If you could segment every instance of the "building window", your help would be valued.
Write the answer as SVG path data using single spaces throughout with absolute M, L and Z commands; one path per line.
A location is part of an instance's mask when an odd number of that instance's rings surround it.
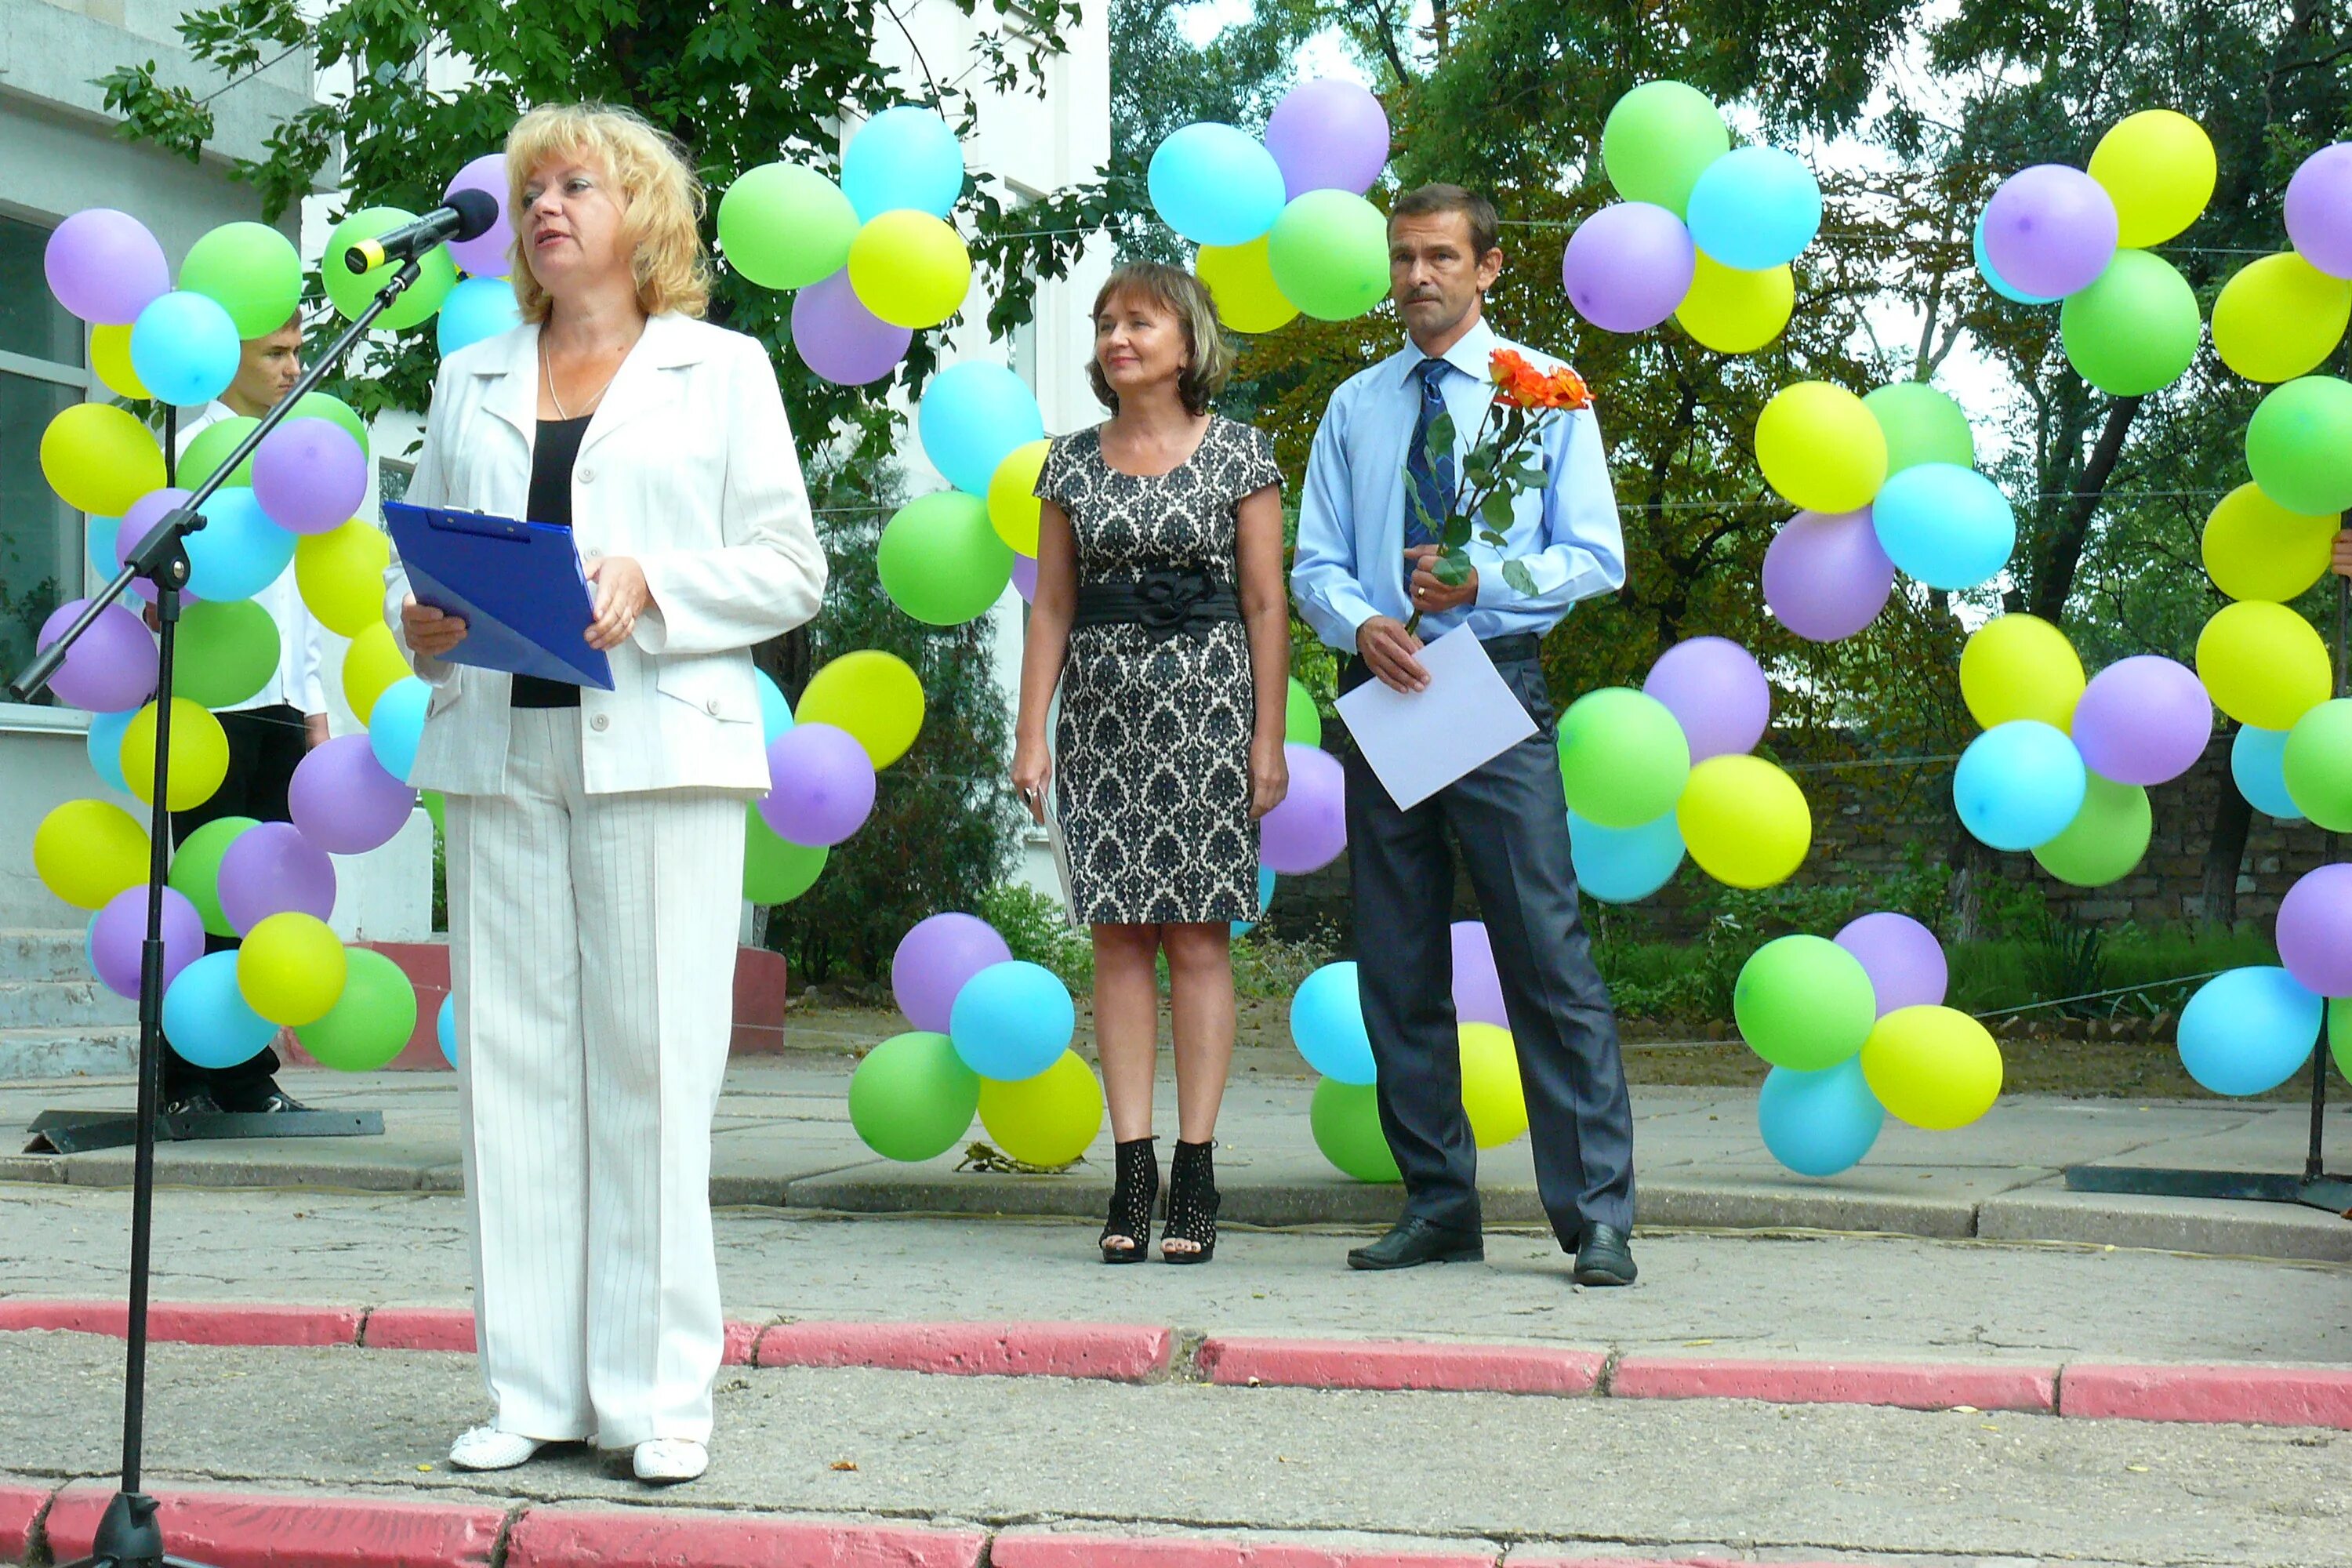
M 44 226 L 0 213 L 0 671 L 12 673 L 32 657 L 40 626 L 59 604 L 80 595 L 83 578 L 81 519 L 49 489 L 37 457 L 41 436 L 57 415 L 89 395 L 82 326 L 50 295 L 42 264 L 49 231 Z

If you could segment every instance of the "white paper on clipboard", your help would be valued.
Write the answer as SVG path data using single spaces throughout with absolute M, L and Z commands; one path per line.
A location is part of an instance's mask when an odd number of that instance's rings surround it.
M 1426 690 L 1412 694 L 1399 693 L 1375 679 L 1339 697 L 1336 704 L 1357 747 L 1400 809 L 1410 809 L 1536 732 L 1536 725 L 1466 625 L 1425 645 L 1417 657 L 1431 679 Z

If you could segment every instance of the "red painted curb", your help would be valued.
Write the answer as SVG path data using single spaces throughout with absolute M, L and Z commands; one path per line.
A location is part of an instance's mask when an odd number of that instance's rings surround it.
M 361 1342 L 369 1349 L 378 1349 L 474 1353 L 478 1349 L 474 1314 L 469 1309 L 438 1308 L 378 1308 L 367 1315 Z
M 760 1325 L 730 1321 L 724 1324 L 722 1364 L 733 1366 L 755 1365 L 759 1339 L 765 1330 Z
M 1234 1541 L 1176 1537 L 1122 1537 L 1011 1532 L 999 1533 L 991 1547 L 992 1568 L 1099 1568 L 1108 1563 L 1142 1568 L 1495 1568 L 1492 1553 L 1399 1552 L 1382 1549 L 1326 1548 L 1294 1542 Z M 1647 1568 L 1671 1568 L 1661 1563 Z
M 359 1310 L 269 1304 L 218 1303 L 154 1303 L 150 1310 L 149 1334 L 152 1341 L 228 1347 L 271 1347 L 356 1344 L 362 1314 Z M 48 1301 L 0 1301 L 0 1331 L 31 1330 L 74 1331 L 122 1338 L 127 1335 L 127 1307 L 121 1302 Z
M 2063 1369 L 2057 1410 L 2063 1416 L 2208 1423 L 2236 1423 L 2352 1429 L 2352 1370 L 2231 1366 L 2172 1367 L 2076 1363 Z
M 643 1510 L 563 1510 L 533 1508 L 521 1517 L 508 1538 L 505 1568 L 773 1568 L 781 1563 L 826 1568 L 975 1568 L 987 1541 L 982 1532 L 780 1521 L 745 1514 L 663 1514 Z
M 1552 1347 L 1474 1344 L 1429 1342 L 1320 1341 L 1218 1336 L 1204 1342 L 1196 1363 L 1211 1383 L 1222 1385 L 1258 1384 L 1335 1389 L 1444 1391 L 1577 1395 L 1593 1393 L 1607 1363 L 1607 1352 Z
M 2056 1406 L 2057 1368 L 2035 1366 L 1802 1362 L 1631 1355 L 1621 1360 L 1609 1383 L 1612 1396 L 1639 1399 L 1732 1398 L 1790 1404 L 1855 1404 L 1923 1410 L 1948 1409 L 1963 1405 L 1981 1409 L 2053 1413 Z
M 0 1563 L 21 1563 L 28 1556 L 32 1532 L 51 1496 L 47 1489 L 18 1487 L 0 1487 Z
M 945 1374 L 993 1375 L 1040 1375 L 1137 1382 L 1170 1366 L 1174 1334 L 1165 1326 L 1034 1323 L 861 1323 L 812 1322 L 770 1327 L 758 1341 L 758 1366 L 860 1366 Z
M 399 1500 L 195 1493 L 157 1493 L 160 1524 L 174 1555 L 194 1558 L 218 1568 L 488 1568 L 506 1520 L 502 1509 Z M 53 1559 L 66 1561 L 86 1555 L 113 1489 L 102 1483 L 78 1483 L 59 1494 L 47 1519 L 46 1534 Z

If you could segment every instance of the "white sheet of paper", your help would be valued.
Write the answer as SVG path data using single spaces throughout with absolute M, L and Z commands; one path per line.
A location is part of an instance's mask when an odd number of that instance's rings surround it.
M 1537 731 L 1533 721 L 1468 626 L 1462 626 L 1424 646 L 1418 657 L 1431 681 L 1419 694 L 1401 694 L 1375 679 L 1338 699 L 1336 705 L 1360 750 L 1400 809 L 1409 809 Z

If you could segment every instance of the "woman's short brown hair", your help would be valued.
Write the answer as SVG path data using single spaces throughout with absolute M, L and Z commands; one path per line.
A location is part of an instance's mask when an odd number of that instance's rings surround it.
M 699 318 L 709 306 L 709 284 L 708 252 L 698 228 L 708 199 L 681 144 L 631 110 L 595 102 L 537 107 L 524 115 L 509 132 L 505 150 L 509 185 L 508 212 L 516 231 L 512 283 L 524 321 L 544 324 L 552 301 L 527 265 L 524 188 L 537 170 L 551 157 L 582 157 L 600 163 L 617 184 L 625 207 L 620 234 L 631 249 L 639 305 L 649 316 L 672 311 Z
M 1108 304 L 1125 297 L 1139 298 L 1155 303 L 1174 316 L 1182 327 L 1190 353 L 1188 364 L 1179 376 L 1179 395 L 1186 409 L 1196 416 L 1205 414 L 1227 383 L 1235 357 L 1223 332 L 1209 289 L 1195 275 L 1182 268 L 1160 262 L 1140 262 L 1117 268 L 1097 293 L 1088 321 L 1098 322 Z M 1101 404 L 1115 414 L 1119 405 L 1097 356 L 1090 356 L 1087 366 L 1089 383 Z

